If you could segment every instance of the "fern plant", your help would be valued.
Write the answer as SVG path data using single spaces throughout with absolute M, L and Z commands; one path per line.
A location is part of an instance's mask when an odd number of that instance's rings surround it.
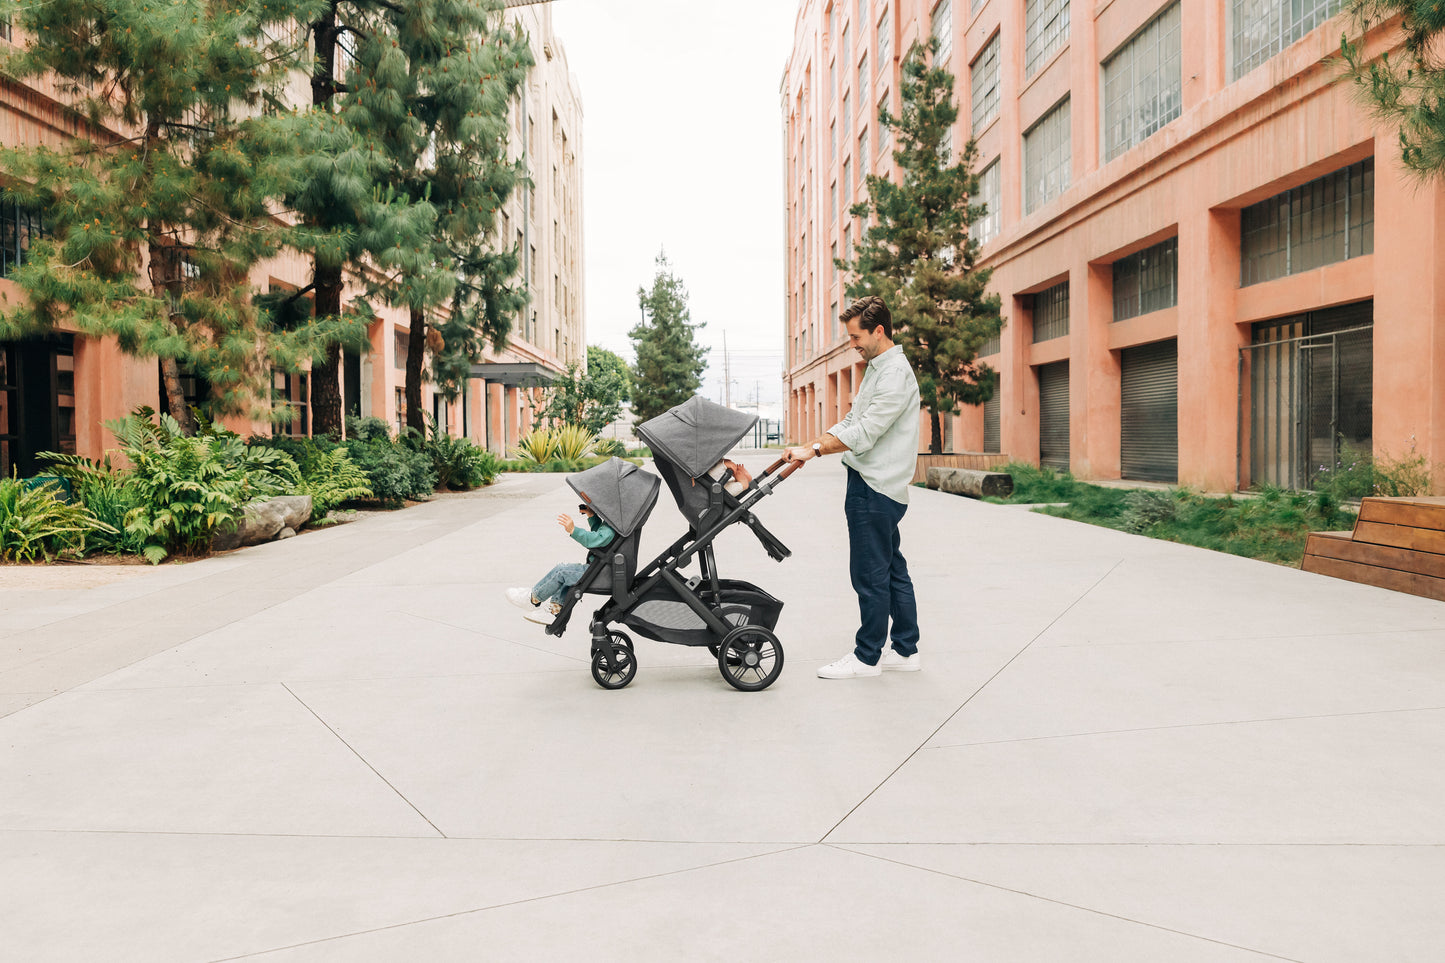
M 85 553 L 87 536 L 94 532 L 116 533 L 114 528 L 95 518 L 82 504 L 60 501 L 55 483 L 33 486 L 13 478 L 0 480 L 0 561 L 33 562 L 67 553 L 80 555 Z

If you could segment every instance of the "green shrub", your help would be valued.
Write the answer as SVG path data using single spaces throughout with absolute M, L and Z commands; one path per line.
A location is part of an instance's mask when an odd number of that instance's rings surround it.
M 385 441 L 390 442 L 392 438 L 390 425 L 383 419 L 374 417 L 359 418 L 350 417 L 346 420 L 348 440 L 367 441 Z
M 539 428 L 520 438 L 513 453 L 517 460 L 529 460 L 541 464 L 552 461 L 557 455 L 557 433 L 548 428 Z
M 329 445 L 312 445 L 308 443 L 303 446 L 297 461 L 299 470 L 293 482 L 294 494 L 312 496 L 312 521 L 320 521 L 339 505 L 352 501 L 368 500 L 374 497 L 367 473 L 352 461 L 350 452 L 344 447 Z
M 633 458 L 648 458 L 653 457 L 649 447 L 643 446 L 637 448 L 631 449 L 626 452 L 627 456 Z
M 554 457 L 567 462 L 578 462 L 592 454 L 596 440 L 595 434 L 583 427 L 576 425 L 566 425 L 554 431 L 555 441 Z
M 126 418 L 107 423 L 131 465 L 125 474 L 125 486 L 131 489 L 134 503 L 125 516 L 125 531 L 141 543 L 141 553 L 154 564 L 174 553 L 197 554 L 207 551 L 216 530 L 236 523 L 248 502 L 290 490 L 288 480 L 298 469 L 288 454 L 276 449 L 248 447 L 237 434 L 203 421 L 194 437 L 185 437 L 176 421 L 166 414 L 153 421 L 154 411 L 143 406 Z
M 57 482 L 31 487 L 17 479 L 0 479 L 0 561 L 31 562 L 67 553 L 81 555 L 87 549 L 87 536 L 93 533 L 117 533 L 113 527 L 99 520 L 80 503 L 68 503 L 60 500 Z
M 1383 451 L 1377 456 L 1370 451 L 1341 439 L 1339 464 L 1332 466 L 1321 466 L 1312 483 L 1312 489 L 1328 495 L 1337 501 L 1353 501 L 1369 496 L 1407 497 L 1429 494 L 1432 488 L 1433 469 L 1424 455 L 1417 452 L 1413 438 L 1408 453 L 1396 459 Z
M 145 543 L 140 537 L 126 530 L 126 516 L 137 504 L 138 493 L 127 481 L 126 473 L 114 469 L 108 456 L 100 463 L 77 455 L 46 452 L 39 456 L 50 462 L 52 472 L 68 480 L 71 484 L 74 496 L 104 527 L 95 530 L 87 539 L 86 550 L 117 554 L 141 554 Z
M 1179 503 L 1175 493 L 1167 490 L 1141 489 L 1125 492 L 1124 505 L 1118 517 L 1118 527 L 1122 530 L 1138 534 L 1146 533 L 1154 525 L 1175 520 L 1179 513 Z
M 421 449 L 430 459 L 437 478 L 437 486 L 453 490 L 466 490 L 492 484 L 500 470 L 499 462 L 491 453 L 479 447 L 467 439 L 453 437 L 438 427 L 433 419 L 428 418 L 428 434 Z
M 626 446 L 620 440 L 600 438 L 593 443 L 593 453 L 598 456 L 605 457 L 624 457 L 628 454 Z

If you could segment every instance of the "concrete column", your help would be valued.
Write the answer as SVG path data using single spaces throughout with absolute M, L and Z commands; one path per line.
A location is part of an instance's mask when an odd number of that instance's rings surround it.
M 1029 346 L 1031 338 L 1031 328 L 1021 298 L 1011 297 L 1003 301 L 1005 324 L 1001 333 L 1002 347 L 1000 355 L 1000 445 L 1002 452 L 1019 461 L 1037 462 L 1039 455 L 1038 385 L 1036 373 L 1029 364 Z
M 1001 223 L 1010 228 L 1022 218 L 1022 130 L 1016 106 L 1024 78 L 1024 3 L 1009 3 L 1002 13 L 1000 33 L 1000 116 L 998 120 L 1002 146 L 1000 164 Z
M 827 374 L 825 416 L 823 420 L 826 424 L 820 425 L 820 434 L 839 420 L 839 373 Z
M 489 450 L 500 457 L 506 457 L 508 448 L 505 432 L 505 412 L 506 398 L 504 385 L 499 382 L 485 382 L 487 395 L 487 434 Z
M 510 448 L 515 445 L 521 436 L 519 410 L 519 388 L 509 386 L 505 389 L 506 393 L 506 447 Z
M 370 356 L 373 360 L 371 383 L 371 413 L 395 425 L 397 412 L 393 388 L 400 381 L 404 384 L 404 372 L 398 372 L 395 366 L 396 359 L 394 329 L 390 321 L 383 317 L 371 325 L 368 330 L 368 338 L 371 348 Z
M 467 387 L 463 401 L 466 406 L 466 434 L 469 440 L 480 446 L 485 446 L 485 382 L 479 378 L 467 378 Z
M 1100 71 L 1096 48 L 1095 0 L 1073 0 L 1069 33 L 1070 57 L 1070 114 L 1072 153 L 1071 183 L 1076 183 L 1100 166 L 1099 144 L 1100 116 L 1099 97 Z
M 1212 491 L 1231 491 L 1236 488 L 1239 348 L 1248 341 L 1248 326 L 1235 324 L 1240 252 L 1239 210 L 1187 210 L 1180 225 L 1179 248 L 1178 376 L 1179 483 Z
M 1070 271 L 1070 452 L 1071 470 L 1080 476 L 1092 479 L 1115 479 L 1120 477 L 1120 423 L 1121 411 L 1119 354 L 1109 349 L 1109 332 L 1112 319 L 1112 267 L 1108 264 L 1091 264 L 1080 261 Z M 1037 434 L 1034 430 L 1035 458 L 1037 454 Z
M 852 407 L 855 394 L 853 379 L 853 367 L 849 365 L 838 372 L 839 384 L 839 396 L 840 400 L 839 415 L 839 420 L 846 416 Z
M 1392 134 L 1383 131 L 1376 137 L 1374 274 L 1373 443 L 1376 456 L 1399 457 L 1422 453 L 1433 463 L 1445 463 L 1445 343 L 1440 327 L 1445 320 L 1445 279 L 1438 268 L 1445 253 L 1445 192 L 1421 188 L 1400 165 L 1398 142 Z M 1445 480 L 1435 478 L 1436 491 Z

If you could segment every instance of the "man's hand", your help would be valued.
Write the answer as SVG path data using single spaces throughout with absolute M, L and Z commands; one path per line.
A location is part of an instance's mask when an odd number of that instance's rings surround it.
M 559 515 L 557 518 L 558 523 L 569 536 L 574 532 L 575 525 L 570 516 L 564 513 Z
M 784 459 L 789 462 L 802 462 L 814 457 L 814 452 L 811 447 L 799 446 L 794 447 L 789 447 L 784 450 Z

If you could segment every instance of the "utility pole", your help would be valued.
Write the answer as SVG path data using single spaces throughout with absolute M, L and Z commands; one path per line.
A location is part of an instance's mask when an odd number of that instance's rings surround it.
M 727 345 L 726 331 L 724 330 L 723 334 L 724 344 L 724 395 L 725 397 L 724 406 L 731 408 L 731 395 L 730 360 Z

